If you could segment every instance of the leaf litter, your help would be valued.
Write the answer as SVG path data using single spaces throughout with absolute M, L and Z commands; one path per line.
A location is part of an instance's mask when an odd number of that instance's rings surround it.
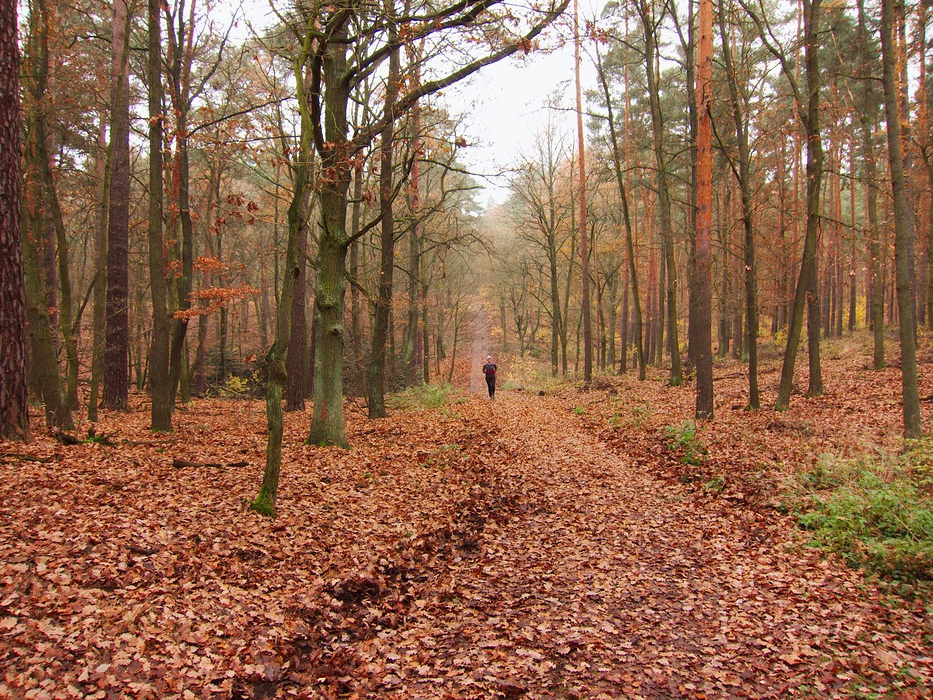
M 932 629 L 920 605 L 892 603 L 858 571 L 809 548 L 791 521 L 772 510 L 774 472 L 824 449 L 858 449 L 854 435 L 890 433 L 896 408 L 878 410 L 846 388 L 817 401 L 795 397 L 804 411 L 746 413 L 729 407 L 741 393 L 740 382 L 717 384 L 717 419 L 698 430 L 710 456 L 702 465 L 683 465 L 664 442 L 662 427 L 688 415 L 693 392 L 622 379 L 599 388 L 540 398 L 529 392 L 500 392 L 495 403 L 472 396 L 443 410 L 402 410 L 373 423 L 348 403 L 349 451 L 303 445 L 308 414 L 288 414 L 277 519 L 245 511 L 244 501 L 256 494 L 264 462 L 265 420 L 262 402 L 203 400 L 176 414 L 176 433 L 152 436 L 145 405 L 123 415 L 108 414 L 98 427 L 116 446 L 87 443 L 65 446 L 44 433 L 28 446 L 0 442 L 0 504 L 0 696 L 22 698 L 487 698 L 846 697 L 875 691 L 905 698 L 929 696 L 933 663 Z M 726 475 L 720 491 L 702 488 L 714 474 Z M 179 461 L 216 468 L 177 467 Z

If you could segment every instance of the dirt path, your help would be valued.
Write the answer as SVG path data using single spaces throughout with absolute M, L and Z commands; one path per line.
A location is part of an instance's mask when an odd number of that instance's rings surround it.
M 599 441 L 564 404 L 514 390 L 489 401 L 481 393 L 453 394 L 442 408 L 399 408 L 387 419 L 368 422 L 362 409 L 348 403 L 352 450 L 307 446 L 307 415 L 288 414 L 277 519 L 244 512 L 244 498 L 257 493 L 266 438 L 262 403 L 209 400 L 193 404 L 171 436 L 152 438 L 146 410 L 108 415 L 103 433 L 118 436 L 117 448 L 88 443 L 65 447 L 43 434 L 30 446 L 0 444 L 0 698 L 208 698 L 212 700 L 287 698 L 642 698 L 933 697 L 933 626 L 908 605 L 880 605 L 880 593 L 856 572 L 803 546 L 804 534 L 780 520 L 656 478 L 633 466 L 624 445 L 613 449 Z M 174 468 L 172 458 L 228 464 L 247 460 L 250 467 Z
M 931 649 L 920 646 L 918 624 L 907 612 L 891 613 L 860 595 L 861 576 L 800 546 L 787 526 L 767 523 L 721 501 L 698 502 L 693 495 L 635 471 L 623 458 L 581 430 L 576 417 L 537 397 L 503 392 L 494 404 L 475 398 L 460 408 L 464 421 L 479 427 L 473 441 L 478 477 L 460 517 L 458 555 L 412 609 L 404 626 L 375 640 L 380 656 L 389 659 L 386 690 L 404 697 L 567 697 L 589 698 L 740 697 L 823 697 L 856 695 L 864 681 L 897 690 L 897 697 L 921 697 L 930 691 Z

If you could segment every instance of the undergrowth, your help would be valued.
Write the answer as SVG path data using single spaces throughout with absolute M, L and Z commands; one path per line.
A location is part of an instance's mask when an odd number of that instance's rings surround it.
M 458 392 L 448 383 L 442 384 L 430 384 L 407 388 L 403 391 L 392 395 L 388 399 L 389 405 L 395 409 L 410 409 L 414 408 L 441 409 L 450 402 L 451 396 Z
M 800 524 L 813 532 L 813 543 L 839 553 L 852 564 L 864 567 L 894 583 L 901 584 L 906 594 L 915 591 L 928 596 L 933 590 L 933 441 L 918 441 L 901 455 L 882 454 L 858 459 L 841 459 L 825 456 L 811 468 L 798 473 L 791 487 L 791 504 Z
M 680 454 L 680 461 L 684 464 L 699 466 L 706 462 L 707 450 L 704 444 L 696 437 L 697 425 L 693 420 L 687 420 L 677 426 L 665 426 L 664 433 L 668 448 Z

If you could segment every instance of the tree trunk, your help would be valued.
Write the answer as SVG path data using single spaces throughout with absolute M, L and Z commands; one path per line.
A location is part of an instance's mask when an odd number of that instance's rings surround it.
M 56 344 L 53 336 L 50 315 L 42 277 L 40 272 L 41 266 L 35 242 L 27 238 L 24 242 L 25 283 L 26 297 L 26 314 L 30 344 L 32 352 L 31 360 L 35 366 L 35 374 L 45 408 L 45 420 L 47 427 L 71 430 L 74 426 L 70 409 L 63 397 L 56 353 Z
M 20 122 L 19 57 L 17 38 L 17 3 L 13 0 L 0 0 L 0 315 L 4 320 L 0 327 L 0 397 L 0 439 L 28 441 L 30 437 L 28 413 L 26 371 L 26 308 L 24 280 Z
M 865 189 L 870 257 L 871 292 L 868 311 L 873 338 L 873 367 L 877 370 L 885 367 L 884 333 L 884 266 L 883 249 L 878 219 L 877 203 L 878 181 L 876 172 L 874 130 L 878 122 L 878 98 L 873 78 L 870 74 L 869 62 L 873 54 L 868 31 L 864 0 L 858 0 L 858 34 L 861 69 L 860 73 L 862 102 L 858 110 L 862 161 L 864 165 Z
M 149 371 L 152 401 L 151 414 L 152 422 L 151 429 L 155 432 L 167 432 L 172 430 L 171 388 L 169 381 L 170 325 L 166 299 L 166 281 L 164 260 L 162 223 L 163 213 L 163 127 L 161 67 L 162 59 L 160 8 L 160 0 L 149 0 L 148 35 L 149 174 L 149 204 L 148 229 L 150 286 L 153 318 Z
M 114 2 L 112 81 L 111 89 L 112 99 L 108 160 L 110 164 L 109 186 L 107 190 L 107 238 L 105 320 L 105 338 L 102 360 L 103 391 L 101 405 L 112 410 L 126 410 L 128 406 L 129 377 L 128 366 L 129 342 L 128 287 L 129 205 L 130 200 L 129 103 L 129 73 L 128 69 L 130 16 L 128 3 L 124 0 Z
M 760 408 L 760 397 L 758 383 L 757 339 L 759 326 L 758 320 L 756 266 L 754 240 L 753 211 L 754 204 L 750 180 L 751 161 L 745 109 L 739 89 L 737 71 L 733 58 L 726 31 L 725 16 L 721 11 L 719 21 L 723 50 L 723 57 L 728 81 L 734 127 L 738 146 L 738 169 L 736 173 L 741 198 L 744 235 L 744 249 L 746 333 L 746 343 L 748 348 L 749 374 L 749 408 L 756 410 Z
M 579 226 L 581 265 L 583 343 L 584 357 L 584 383 L 589 384 L 592 379 L 592 331 L 590 301 L 590 288 L 588 250 L 587 209 L 585 144 L 583 124 L 582 89 L 580 75 L 581 58 L 580 53 L 580 39 L 578 12 L 578 1 L 574 0 L 575 71 L 578 150 L 579 204 Z
M 713 418 L 714 412 L 713 379 L 711 341 L 712 311 L 712 253 L 711 249 L 712 199 L 712 138 L 711 115 L 712 89 L 712 0 L 700 0 L 698 13 L 697 82 L 695 93 L 697 118 L 696 161 L 696 263 L 695 284 L 696 296 L 695 337 L 697 344 L 695 348 L 697 387 L 695 414 L 697 419 Z M 723 23 L 722 24 L 724 50 L 728 50 Z
M 915 314 L 911 288 L 911 279 L 909 263 L 910 231 L 910 215 L 905 176 L 901 136 L 901 125 L 896 84 L 895 61 L 892 33 L 894 22 L 894 0 L 882 0 L 881 42 L 882 46 L 883 87 L 891 181 L 894 204 L 895 234 L 895 270 L 901 349 L 904 439 L 919 439 L 922 434 L 917 375 Z
M 292 303 L 288 312 L 291 316 L 291 331 L 287 351 L 286 367 L 287 377 L 285 389 L 285 412 L 301 411 L 305 410 L 305 385 L 308 337 L 307 329 L 307 267 L 306 263 L 308 244 L 307 222 L 308 218 L 306 195 L 303 195 L 305 200 L 298 202 L 298 211 L 289 208 L 289 232 L 295 226 L 299 227 L 298 240 L 298 250 L 295 262 L 297 273 L 292 296 Z M 278 352 L 284 352 L 280 345 Z
M 808 393 L 822 393 L 819 357 L 819 298 L 816 288 L 817 281 L 816 258 L 820 217 L 820 197 L 823 157 L 819 123 L 820 81 L 818 57 L 818 31 L 820 4 L 821 0 L 804 0 L 804 19 L 806 38 L 806 72 L 808 93 L 807 112 L 803 119 L 807 137 L 807 218 L 803 257 L 800 274 L 798 278 L 792 317 L 788 335 L 776 405 L 776 410 L 787 410 L 793 383 L 794 366 L 803 325 L 804 309 L 808 310 L 808 336 L 810 360 L 810 386 Z
M 668 345 L 671 356 L 670 385 L 679 386 L 683 380 L 678 337 L 677 292 L 677 279 L 671 213 L 670 195 L 663 140 L 664 136 L 663 116 L 660 104 L 660 91 L 657 61 L 658 46 L 654 21 L 646 4 L 643 0 L 640 4 L 640 12 L 645 34 L 645 62 L 652 123 L 652 137 L 656 171 L 655 176 L 664 260 L 666 298 L 663 305 L 666 307 L 666 326 Z M 660 357 L 662 345 L 658 343 L 658 352 Z M 660 296 L 658 307 L 662 306 Z
M 386 352 L 392 307 L 394 256 L 393 182 L 394 116 L 395 101 L 398 89 L 400 66 L 399 53 L 397 48 L 390 53 L 384 109 L 384 114 L 393 116 L 386 123 L 381 135 L 379 196 L 381 219 L 381 256 L 377 302 L 375 308 L 369 378 L 368 411 L 369 419 L 386 417 L 385 396 L 386 364 Z M 387 0 L 390 45 L 396 43 L 398 31 L 394 18 L 395 13 L 394 0 Z

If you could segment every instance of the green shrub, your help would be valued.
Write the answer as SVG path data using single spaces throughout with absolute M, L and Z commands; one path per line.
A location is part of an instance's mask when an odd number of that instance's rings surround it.
M 908 582 L 933 581 L 933 491 L 930 487 L 930 445 L 923 443 L 900 455 L 879 455 L 858 460 L 844 460 L 824 457 L 811 468 L 800 473 L 790 489 L 799 525 L 814 532 L 813 543 L 839 553 L 852 563 L 870 569 L 887 578 Z
M 453 387 L 448 383 L 422 385 L 408 388 L 401 392 L 390 396 L 388 402 L 391 407 L 397 409 L 408 409 L 417 408 L 438 409 L 443 407 L 448 401 L 452 393 L 456 393 Z
M 680 453 L 680 461 L 685 464 L 696 466 L 703 464 L 706 460 L 707 449 L 696 436 L 697 425 L 693 420 L 686 420 L 678 426 L 667 426 L 664 430 L 668 448 Z

